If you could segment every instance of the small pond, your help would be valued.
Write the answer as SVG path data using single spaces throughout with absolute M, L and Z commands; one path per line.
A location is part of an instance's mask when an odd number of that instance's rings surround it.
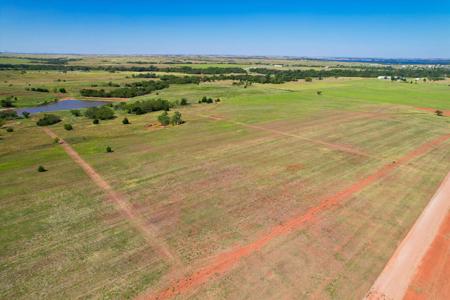
M 98 101 L 76 100 L 61 100 L 63 101 L 54 102 L 47 104 L 39 106 L 26 108 L 22 108 L 16 109 L 17 114 L 20 115 L 25 111 L 33 114 L 45 112 L 49 112 L 65 110 L 79 109 L 99 106 L 106 105 L 112 102 L 106 101 Z

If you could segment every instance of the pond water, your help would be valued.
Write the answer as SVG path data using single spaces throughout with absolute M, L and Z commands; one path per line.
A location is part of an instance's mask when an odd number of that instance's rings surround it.
M 25 111 L 31 114 L 46 112 L 50 112 L 64 110 L 68 110 L 86 108 L 100 106 L 105 105 L 111 103 L 107 101 L 98 101 L 76 100 L 64 100 L 62 101 L 55 102 L 40 106 L 26 108 L 22 108 L 16 109 L 17 114 L 20 115 Z

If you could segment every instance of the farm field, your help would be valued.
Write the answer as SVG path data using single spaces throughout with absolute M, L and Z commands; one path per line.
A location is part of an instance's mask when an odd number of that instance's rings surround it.
M 178 126 L 148 126 L 156 123 L 160 111 L 136 116 L 118 109 L 115 119 L 102 121 L 97 125 L 87 118 L 74 116 L 66 111 L 57 113 L 64 120 L 43 130 L 35 124 L 40 115 L 7 121 L 5 126 L 14 127 L 14 132 L 0 131 L 0 217 L 0 299 L 59 298 L 152 299 L 362 299 L 450 169 L 450 118 L 435 116 L 433 110 L 450 110 L 449 86 L 439 81 L 413 84 L 353 77 L 242 86 L 226 80 L 196 84 L 174 84 L 158 92 L 122 100 L 129 102 L 161 98 L 173 101 L 185 98 L 192 104 L 171 109 L 181 112 L 185 123 Z M 34 105 L 57 98 L 80 98 L 79 90 L 111 81 L 123 84 L 144 80 L 130 77 L 136 72 L 84 72 L 28 71 L 24 73 L 0 70 L 0 96 L 18 95 L 17 107 Z M 50 93 L 43 96 L 24 89 L 28 84 L 51 88 L 65 86 L 67 94 Z M 197 104 L 203 96 L 221 99 L 219 103 Z M 89 175 L 81 166 L 84 162 L 97 172 Z M 70 156 L 66 146 L 75 151 L 82 161 Z M 64 144 L 55 143 L 52 134 L 64 139 Z M 40 164 L 49 170 L 40 174 L 36 170 Z M 75 128 L 69 132 L 63 128 L 67 122 Z M 240 61 L 239 67 L 251 66 L 249 61 Z M 131 124 L 125 126 L 121 121 L 126 115 Z M 113 147 L 113 153 L 104 153 L 107 146 Z

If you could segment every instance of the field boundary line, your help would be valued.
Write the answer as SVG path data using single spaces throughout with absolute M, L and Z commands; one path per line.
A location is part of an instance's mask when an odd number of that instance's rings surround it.
M 182 264 L 180 259 L 176 255 L 171 252 L 169 246 L 164 241 L 157 237 L 156 231 L 151 224 L 146 224 L 145 220 L 133 210 L 132 206 L 124 198 L 124 197 L 114 190 L 106 180 L 88 163 L 65 141 L 59 137 L 50 129 L 44 127 L 43 130 L 47 135 L 54 139 L 58 139 L 60 145 L 76 164 L 77 163 L 83 170 L 98 187 L 105 192 L 109 200 L 111 200 L 115 207 L 146 240 L 155 252 L 162 256 L 166 260 L 170 262 L 175 266 L 181 266 Z
M 294 217 L 270 229 L 264 234 L 254 241 L 245 245 L 239 245 L 226 252 L 217 255 L 213 257 L 208 265 L 201 267 L 189 275 L 183 278 L 169 284 L 169 287 L 158 292 L 152 291 L 143 294 L 137 299 L 168 299 L 191 290 L 203 284 L 212 278 L 216 278 L 228 272 L 244 258 L 260 250 L 276 238 L 287 235 L 314 220 L 321 212 L 326 211 L 337 206 L 344 200 L 349 198 L 362 190 L 366 187 L 386 176 L 401 166 L 424 154 L 450 139 L 450 133 L 434 139 L 425 143 L 403 156 L 395 162 L 389 163 L 372 173 L 333 195 L 325 198 L 316 206 L 309 208 L 305 212 Z
M 239 125 L 245 127 L 268 132 L 289 137 L 291 137 L 307 141 L 317 145 L 325 146 L 329 149 L 335 150 L 369 158 L 373 158 L 377 159 L 377 157 L 368 154 L 362 151 L 357 150 L 347 147 L 343 145 L 335 144 L 327 142 L 320 140 L 313 139 L 290 133 L 274 129 L 264 128 L 266 127 L 255 125 L 249 124 L 242 122 L 229 120 L 225 118 L 208 115 L 199 114 L 198 116 L 215 120 L 220 120 Z
M 423 211 L 406 236 L 400 244 L 380 274 L 364 299 L 370 300 L 383 299 L 403 299 L 403 298 L 421 263 L 431 245 L 436 238 L 440 228 L 444 222 L 450 209 L 450 172 L 449 172 Z

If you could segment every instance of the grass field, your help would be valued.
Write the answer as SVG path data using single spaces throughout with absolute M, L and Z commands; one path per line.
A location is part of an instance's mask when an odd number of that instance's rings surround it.
M 423 145 L 450 133 L 450 118 L 415 109 L 417 107 L 450 110 L 449 86 L 437 83 L 409 84 L 357 78 L 341 78 L 269 85 L 236 86 L 227 81 L 194 85 L 178 85 L 136 99 L 162 98 L 174 101 L 184 97 L 194 104 L 178 109 L 187 123 L 179 126 L 163 128 L 149 128 L 148 124 L 155 122 L 159 113 L 127 116 L 132 124 L 124 125 L 120 122 L 126 113 L 119 111 L 116 119 L 95 125 L 88 119 L 60 112 L 64 122 L 48 127 L 75 149 L 130 206 L 134 211 L 170 249 L 181 265 L 177 265 L 154 252 L 155 246 L 145 238 L 58 144 L 34 123 L 39 116 L 7 122 L 15 131 L 10 133 L 2 129 L 0 145 L 0 173 L 3 179 L 0 185 L 0 299 L 47 298 L 106 298 L 123 299 L 143 295 L 151 297 L 169 288 L 181 299 L 275 299 L 298 298 L 325 299 L 361 299 L 365 294 L 450 168 L 450 138 L 416 155 L 414 151 Z M 67 97 L 77 97 L 81 88 L 110 81 L 124 83 L 137 79 L 124 78 L 130 73 L 87 72 L 26 72 L 1 71 L 0 95 L 14 94 L 19 97 L 19 106 L 33 105 L 55 96 L 24 91 L 26 86 L 67 87 Z M 231 264 L 203 278 L 195 277 L 196 271 L 211 268 L 222 256 L 250 245 L 263 238 L 268 244 L 236 259 Z M 379 178 L 345 196 L 335 196 L 393 162 L 399 163 Z M 271 235 L 272 230 L 302 216 L 316 207 L 318 213 L 285 234 Z M 218 104 L 195 104 L 203 95 L 222 99 Z M 178 284 L 184 277 L 197 279 L 199 284 Z M 324 199 L 340 199 L 330 206 L 322 206 Z M 73 123 L 74 131 L 64 131 L 63 123 Z M 36 168 L 43 164 L 49 172 L 37 173 Z M 105 153 L 105 146 L 112 146 L 114 153 Z

